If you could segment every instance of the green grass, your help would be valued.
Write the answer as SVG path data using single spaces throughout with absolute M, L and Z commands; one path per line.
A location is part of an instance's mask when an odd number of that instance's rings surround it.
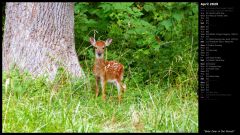
M 135 83 L 134 75 L 126 79 L 127 89 L 123 96 L 122 104 L 118 103 L 116 88 L 109 84 L 107 86 L 107 99 L 105 103 L 100 96 L 95 98 L 94 88 L 95 88 L 93 77 L 91 73 L 86 73 L 86 79 L 90 81 L 83 83 L 82 79 L 74 82 L 69 79 L 60 76 L 58 80 L 53 82 L 48 82 L 42 77 L 33 80 L 29 75 L 19 73 L 15 70 L 9 75 L 3 74 L 2 87 L 2 128 L 3 132 L 198 132 L 198 100 L 196 90 L 197 86 L 189 86 L 197 83 L 196 79 L 181 80 L 175 84 L 169 84 L 162 82 L 155 84 L 144 85 Z

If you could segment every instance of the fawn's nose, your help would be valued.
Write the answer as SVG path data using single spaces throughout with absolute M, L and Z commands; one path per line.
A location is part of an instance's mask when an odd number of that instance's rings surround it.
M 102 53 L 98 52 L 97 55 L 100 56 L 101 56 Z

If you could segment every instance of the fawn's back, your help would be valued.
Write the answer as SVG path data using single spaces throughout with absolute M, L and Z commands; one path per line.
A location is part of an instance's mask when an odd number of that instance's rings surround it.
M 111 61 L 97 60 L 96 58 L 96 61 L 94 65 L 93 71 L 95 75 L 95 76 L 99 77 L 103 77 L 108 81 L 110 82 L 114 80 L 119 80 L 121 81 L 123 79 L 124 67 L 123 65 L 115 61 Z

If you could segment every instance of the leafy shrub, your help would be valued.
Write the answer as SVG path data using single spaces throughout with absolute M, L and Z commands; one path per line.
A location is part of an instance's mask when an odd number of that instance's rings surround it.
M 138 83 L 148 84 L 150 82 L 156 82 L 171 79 L 173 82 L 177 76 L 181 75 L 188 76 L 188 78 L 197 74 L 197 56 L 198 34 L 198 7 L 197 3 L 192 3 L 182 2 L 178 3 L 170 2 L 124 2 L 119 3 L 111 2 L 102 2 L 98 3 L 88 2 L 86 3 L 75 3 L 75 22 L 76 44 L 77 50 L 83 50 L 78 52 L 81 61 L 83 66 L 91 67 L 94 59 L 94 52 L 90 46 L 89 41 L 89 37 L 95 35 L 93 30 L 97 30 L 96 39 L 104 40 L 110 37 L 113 39 L 112 45 L 108 47 L 107 59 L 114 59 L 119 61 L 124 64 L 127 71 L 126 76 L 130 77 L 129 74 L 129 68 L 139 76 L 137 80 Z M 195 72 L 190 72 L 191 69 Z

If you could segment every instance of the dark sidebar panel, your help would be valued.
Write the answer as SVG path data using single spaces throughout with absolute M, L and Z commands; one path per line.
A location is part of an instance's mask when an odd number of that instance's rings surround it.
M 223 133 L 230 134 L 239 132 L 236 125 L 239 113 L 237 113 L 237 109 L 239 109 L 239 101 L 235 101 L 240 98 L 236 92 L 240 90 L 240 78 L 239 74 L 240 68 L 240 55 L 239 32 L 240 18 L 239 9 L 239 5 L 237 1 L 214 2 L 208 1 L 199 2 L 199 133 Z

